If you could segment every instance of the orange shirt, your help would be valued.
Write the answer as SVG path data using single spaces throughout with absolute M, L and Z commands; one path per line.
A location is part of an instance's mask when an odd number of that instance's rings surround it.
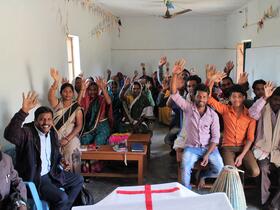
M 246 140 L 253 142 L 254 140 L 254 135 L 256 127 L 256 121 L 252 118 L 249 116 L 248 109 L 244 107 L 244 110 L 242 114 L 238 117 L 235 112 L 231 105 L 226 105 L 219 102 L 212 97 L 211 96 L 208 100 L 208 104 L 211 106 L 218 112 L 222 115 L 224 123 L 224 133 L 223 137 L 222 146 L 242 146 L 246 144 Z

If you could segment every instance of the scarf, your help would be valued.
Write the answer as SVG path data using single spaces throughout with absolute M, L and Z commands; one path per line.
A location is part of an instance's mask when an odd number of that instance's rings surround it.
M 260 160 L 264 159 L 270 155 L 270 162 L 275 164 L 277 166 L 275 167 L 280 167 L 280 144 L 279 146 L 280 140 L 280 114 L 278 114 L 277 121 L 273 132 L 272 126 L 271 115 L 272 111 L 270 106 L 268 103 L 264 108 L 262 112 L 263 112 L 261 117 L 258 122 L 258 133 L 263 134 L 257 136 L 255 146 L 254 144 L 253 152 L 256 158 L 256 159 Z

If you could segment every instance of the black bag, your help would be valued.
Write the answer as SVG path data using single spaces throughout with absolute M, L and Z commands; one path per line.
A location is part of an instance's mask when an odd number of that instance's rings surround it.
M 4 206 L 7 206 L 3 208 L 5 209 L 8 210 L 16 210 L 18 209 L 17 204 L 19 201 L 23 201 L 26 205 L 27 204 L 21 196 L 19 191 L 16 190 L 16 191 L 10 194 L 4 203 Z
M 84 184 L 78 196 L 75 201 L 74 206 L 92 205 L 94 204 L 94 199 L 92 195 L 89 190 L 87 190 L 85 186 Z

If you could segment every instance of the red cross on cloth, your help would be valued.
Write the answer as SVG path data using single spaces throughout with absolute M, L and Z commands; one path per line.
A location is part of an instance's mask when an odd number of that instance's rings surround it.
M 180 190 L 180 188 L 178 187 L 171 188 L 167 189 L 155 190 L 151 190 L 151 185 L 145 185 L 145 190 L 132 191 L 124 190 L 117 190 L 116 193 L 119 194 L 133 195 L 138 194 L 145 194 L 145 198 L 146 210 L 153 210 L 152 201 L 152 194 L 155 193 L 171 193 Z

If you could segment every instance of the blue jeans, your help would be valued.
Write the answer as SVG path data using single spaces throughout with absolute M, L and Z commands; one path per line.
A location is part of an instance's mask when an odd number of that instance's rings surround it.
M 204 154 L 207 152 L 208 148 L 202 147 L 186 147 L 184 150 L 182 162 L 182 172 L 183 184 L 190 189 L 191 189 L 190 183 L 191 175 L 191 171 L 194 166 L 194 165 L 198 160 L 203 158 Z M 200 178 L 204 179 L 207 178 L 216 178 L 224 166 L 222 158 L 217 148 L 209 155 L 208 164 L 209 166 L 209 170 L 203 170 L 200 175 Z

